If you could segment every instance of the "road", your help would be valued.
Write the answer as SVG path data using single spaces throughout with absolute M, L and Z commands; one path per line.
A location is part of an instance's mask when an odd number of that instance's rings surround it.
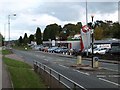
M 74 64 L 76 64 L 76 59 L 72 58 L 62 57 L 55 54 L 50 54 L 42 52 L 32 51 L 25 51 L 13 50 L 14 53 L 22 57 L 23 59 L 24 57 L 25 62 L 30 63 L 28 64 L 33 65 L 33 60 L 36 60 L 44 64 L 60 73 L 72 80 L 79 84 L 85 88 L 118 88 L 118 86 L 120 86 L 118 83 L 118 79 L 119 75 L 118 70 L 118 66 L 119 65 L 115 64 L 102 63 L 101 66 L 107 68 L 111 70 L 109 72 L 108 70 L 102 71 L 94 71 L 96 72 L 87 71 L 77 70 L 71 67 L 70 66 Z M 88 64 L 89 64 L 92 62 L 84 60 L 83 63 Z M 111 78 L 110 76 L 111 74 Z

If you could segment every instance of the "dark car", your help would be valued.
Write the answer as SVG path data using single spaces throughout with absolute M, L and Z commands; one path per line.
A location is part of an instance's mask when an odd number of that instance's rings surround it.
M 61 51 L 61 53 L 65 53 L 69 54 L 69 49 L 65 47 L 63 47 Z
M 107 54 L 120 55 L 120 48 L 112 48 L 107 51 L 106 52 Z

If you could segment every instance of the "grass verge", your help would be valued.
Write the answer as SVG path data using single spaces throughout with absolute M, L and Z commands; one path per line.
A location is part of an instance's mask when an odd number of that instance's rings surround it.
M 12 51 L 7 49 L 6 50 L 2 50 L 2 55 L 12 54 Z
M 3 60 L 5 64 L 6 64 L 8 69 L 10 73 L 14 88 L 46 88 L 45 84 L 43 82 L 40 78 L 41 77 L 37 75 L 32 69 L 32 67 L 25 63 L 21 61 L 14 60 L 9 58 L 3 57 Z

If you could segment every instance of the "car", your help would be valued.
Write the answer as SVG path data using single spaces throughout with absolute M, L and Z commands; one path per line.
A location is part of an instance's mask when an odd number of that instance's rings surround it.
M 62 49 L 61 47 L 58 48 L 53 51 L 56 53 L 61 53 Z
M 55 52 L 53 51 L 59 47 L 50 47 L 49 49 L 48 47 L 48 52 Z
M 93 53 L 96 54 L 105 54 L 107 49 L 105 48 L 95 48 Z
M 107 54 L 120 55 L 120 48 L 112 48 L 106 51 Z
M 64 47 L 63 47 L 61 51 L 61 53 L 64 53 L 69 54 L 70 53 L 68 48 Z

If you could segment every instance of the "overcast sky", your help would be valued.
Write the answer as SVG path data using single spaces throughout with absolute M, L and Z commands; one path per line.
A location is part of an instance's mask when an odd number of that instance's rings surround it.
M 56 23 L 63 26 L 65 24 L 71 23 L 75 24 L 78 22 L 82 22 L 83 25 L 87 24 L 86 23 L 86 4 L 85 2 L 86 0 L 0 0 L 0 31 L 5 37 L 7 41 L 8 39 L 8 15 L 12 15 L 10 17 L 10 36 L 12 40 L 16 40 L 17 39 L 21 36 L 24 36 L 24 33 L 27 33 L 28 35 L 33 34 L 36 32 L 36 28 L 39 27 L 40 27 L 42 32 L 43 32 L 46 25 Z M 114 22 L 118 21 L 118 1 L 120 0 L 101 0 L 101 2 L 96 2 L 99 0 L 87 0 L 88 1 L 87 5 L 88 9 L 88 22 L 92 21 L 91 20 L 91 15 L 94 15 L 94 21 L 97 20 L 111 20 Z M 13 14 L 16 14 L 16 17 L 13 16 Z

